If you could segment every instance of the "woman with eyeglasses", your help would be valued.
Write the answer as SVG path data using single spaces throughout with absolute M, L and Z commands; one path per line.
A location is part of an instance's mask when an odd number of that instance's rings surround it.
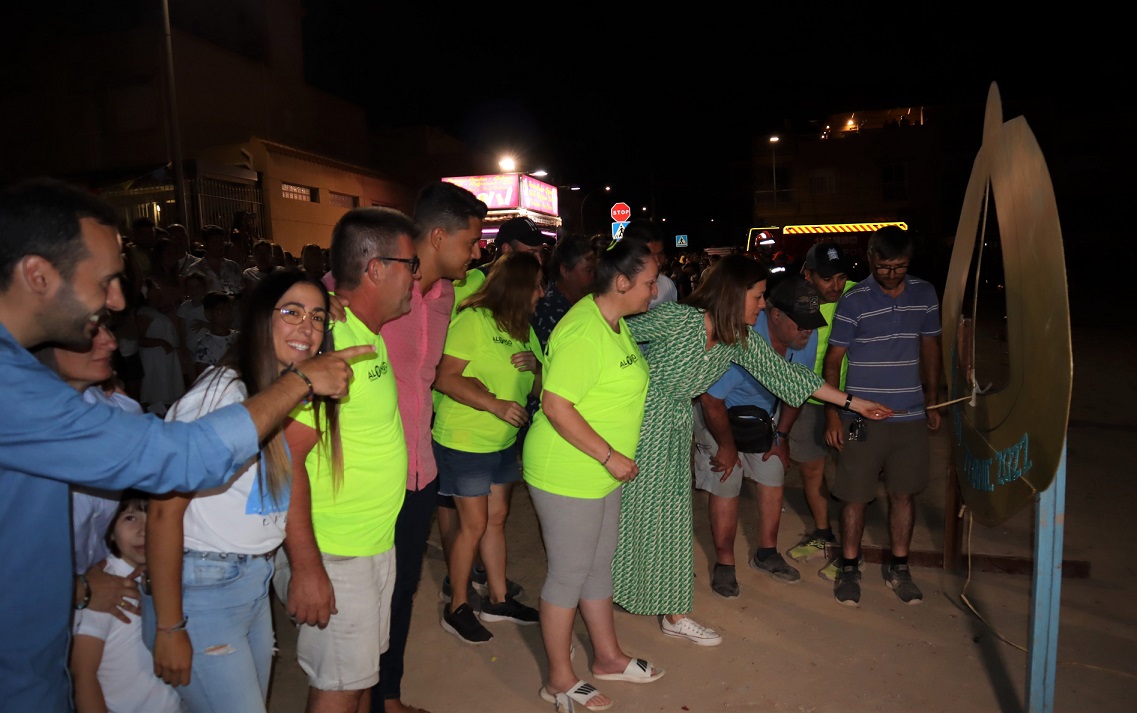
M 251 713 L 264 712 L 274 645 L 269 588 L 274 569 L 272 556 L 283 541 L 292 472 L 283 432 L 278 429 L 265 441 L 261 453 L 221 488 L 193 493 L 176 493 L 151 499 L 146 538 L 149 593 L 143 600 L 146 639 L 153 653 L 155 673 L 177 689 L 190 713 L 238 710 Z M 332 346 L 328 294 L 323 285 L 297 270 L 282 270 L 267 275 L 244 301 L 243 328 L 235 344 L 215 367 L 210 367 L 172 407 L 165 419 L 188 421 L 262 391 L 285 371 L 293 371 L 303 379 L 303 363 Z M 336 401 L 316 399 L 318 423 L 332 435 L 330 461 L 340 464 Z
M 479 289 L 460 303 L 448 329 L 443 355 L 437 370 L 435 388 L 442 396 L 437 405 L 432 433 L 433 447 L 439 471 L 439 494 L 454 497 L 460 526 L 449 554 L 448 569 L 452 593 L 450 604 L 444 608 L 442 627 L 466 643 L 479 644 L 491 640 L 493 635 L 480 623 L 467 600 L 467 586 L 476 553 L 481 552 L 490 592 L 481 604 L 482 621 L 511 621 L 521 624 L 537 624 L 537 611 L 513 599 L 507 590 L 505 527 L 513 484 L 521 478 L 515 444 L 520 428 L 528 422 L 527 399 L 540 388 L 540 344 L 529 322 L 543 291 L 540 261 L 532 254 L 513 250 L 498 259 Z

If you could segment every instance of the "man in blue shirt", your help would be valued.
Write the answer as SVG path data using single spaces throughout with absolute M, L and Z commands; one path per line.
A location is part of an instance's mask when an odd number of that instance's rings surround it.
M 0 373 L 5 374 L 4 405 L 0 412 L 0 582 L 0 703 L 5 710 L 53 713 L 72 710 L 66 662 L 73 593 L 69 484 L 115 490 L 135 487 L 149 492 L 190 491 L 217 486 L 258 451 L 258 442 L 276 428 L 301 399 L 311 394 L 346 395 L 350 369 L 343 360 L 365 350 L 346 351 L 305 362 L 304 375 L 286 373 L 274 385 L 243 403 L 219 410 L 194 423 L 165 423 L 150 415 L 133 415 L 104 403 L 89 403 L 27 350 L 48 343 L 79 350 L 87 350 L 106 312 L 123 309 L 121 241 L 113 208 L 80 189 L 57 181 L 40 180 L 9 187 L 0 193 Z
M 932 406 L 937 402 L 942 364 L 938 297 L 932 284 L 907 274 L 913 252 L 912 236 L 898 226 L 887 226 L 874 232 L 867 247 L 870 276 L 839 299 L 825 359 L 823 376 L 830 385 L 838 386 L 842 359 L 848 357 L 845 391 L 851 395 L 875 400 L 893 409 L 894 415 L 880 422 L 867 422 L 830 408 L 827 414 L 827 442 L 840 451 L 833 494 L 843 502 L 841 517 L 842 557 L 834 591 L 838 603 L 858 607 L 861 593 L 859 562 L 866 504 L 876 498 L 881 478 L 889 498 L 889 528 L 892 556 L 883 573 L 887 585 L 905 604 L 919 604 L 923 595 L 912 579 L 907 560 L 914 522 L 914 497 L 927 486 L 930 451 L 929 432 L 939 429 L 940 415 Z
M 695 486 L 709 493 L 709 513 L 717 557 L 711 588 L 722 597 L 738 597 L 739 589 L 735 572 L 734 545 L 738 519 L 738 501 L 743 475 L 757 482 L 758 528 L 758 549 L 748 561 L 752 568 L 766 572 L 777 581 L 792 583 L 800 580 L 800 574 L 777 550 L 785 471 L 788 466 L 788 434 L 801 409 L 782 403 L 741 366 L 732 365 L 728 372 L 700 396 L 695 407 Z M 799 275 L 783 279 L 772 292 L 766 310 L 761 312 L 753 329 L 788 361 L 812 366 L 815 362 L 818 338 L 815 329 L 826 326 L 817 291 Z M 728 409 L 744 405 L 757 406 L 777 418 L 772 447 L 766 452 L 745 452 L 745 445 L 739 445 L 731 431 Z

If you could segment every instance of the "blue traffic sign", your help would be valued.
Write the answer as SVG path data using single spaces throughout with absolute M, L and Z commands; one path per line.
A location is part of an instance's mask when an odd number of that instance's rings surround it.
M 688 235 L 676 235 L 676 247 L 688 247 Z
M 629 221 L 612 222 L 612 235 L 614 240 L 622 240 L 624 228 L 628 225 Z

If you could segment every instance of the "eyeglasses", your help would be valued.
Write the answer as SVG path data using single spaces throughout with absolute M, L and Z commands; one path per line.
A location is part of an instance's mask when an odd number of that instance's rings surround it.
M 288 324 L 293 325 L 301 325 L 306 319 L 311 321 L 314 330 L 321 332 L 326 332 L 331 330 L 334 326 L 334 321 L 329 318 L 326 312 L 320 311 L 308 312 L 297 307 L 286 306 L 277 309 L 283 321 Z
M 412 275 L 418 273 L 421 264 L 419 257 L 407 258 L 388 257 L 376 256 L 376 259 L 384 261 L 390 261 L 408 264 Z
M 874 266 L 874 270 L 878 273 L 885 274 L 895 273 L 896 274 L 905 274 L 909 268 L 909 264 L 902 264 L 904 265 L 886 266 Z

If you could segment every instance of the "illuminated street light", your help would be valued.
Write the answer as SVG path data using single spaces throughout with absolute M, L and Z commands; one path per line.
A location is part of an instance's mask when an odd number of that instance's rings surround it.
M 499 166 L 503 172 L 512 172 L 516 169 L 516 164 L 514 160 L 511 156 L 503 156 L 499 162 Z
M 775 208 L 777 204 L 776 171 L 776 159 L 775 150 L 779 137 L 775 135 L 770 137 L 769 140 L 771 147 L 772 178 L 773 192 L 773 204 Z

